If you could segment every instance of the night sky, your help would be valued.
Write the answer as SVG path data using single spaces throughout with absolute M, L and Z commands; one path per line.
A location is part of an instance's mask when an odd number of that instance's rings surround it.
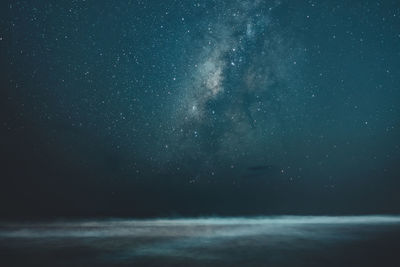
M 128 216 L 133 217 L 226 215 L 399 213 L 400 209 L 400 1 L 238 1 L 179 1 L 107 1 L 103 0 L 45 1 L 5 1 L 0 3 L 0 216 L 12 217 L 81 216 Z

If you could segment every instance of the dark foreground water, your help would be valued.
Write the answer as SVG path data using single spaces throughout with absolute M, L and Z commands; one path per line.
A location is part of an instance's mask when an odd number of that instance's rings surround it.
M 59 221 L 43 223 L 16 223 L 4 222 L 0 224 L 0 266 L 184 266 L 194 267 L 199 266 L 400 266 L 400 216 L 353 216 L 349 217 L 299 216 L 277 217 L 184 219 L 128 220 L 111 219 L 107 220 Z

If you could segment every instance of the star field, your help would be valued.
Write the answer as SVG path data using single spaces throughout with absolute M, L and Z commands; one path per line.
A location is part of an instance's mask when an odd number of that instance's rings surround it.
M 7 215 L 29 210 L 50 214 L 56 213 L 145 215 L 182 214 L 338 213 L 399 212 L 400 109 L 400 5 L 395 1 L 307 1 L 296 3 L 288 1 L 124 1 L 118 2 L 77 0 L 73 1 L 7 1 L 2 4 L 0 20 L 1 80 L 2 86 L 0 128 L 2 147 L 1 158 L 4 165 L 1 194 L 2 201 L 15 203 L 14 207 L 5 207 Z

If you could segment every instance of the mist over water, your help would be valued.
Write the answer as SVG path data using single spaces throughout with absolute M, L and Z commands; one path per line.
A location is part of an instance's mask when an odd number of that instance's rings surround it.
M 273 216 L 269 217 L 237 218 L 160 219 L 146 220 L 111 219 L 105 220 L 86 220 L 21 223 L 2 222 L 0 228 L 0 262 L 2 266 L 28 266 L 37 265 L 68 266 L 108 266 L 112 265 L 141 266 L 321 266 L 395 266 L 396 252 L 400 247 L 400 216 L 395 216 Z

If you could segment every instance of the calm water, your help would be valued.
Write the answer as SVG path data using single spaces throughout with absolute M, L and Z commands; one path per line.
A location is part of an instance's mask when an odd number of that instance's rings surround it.
M 112 265 L 125 266 L 305 266 L 400 266 L 400 216 L 352 216 L 336 217 L 314 216 L 280 216 L 276 217 L 236 218 L 174 219 L 140 220 L 128 220 L 124 219 L 38 222 L 24 223 L 6 222 L 0 223 L 0 266 L 108 266 Z

